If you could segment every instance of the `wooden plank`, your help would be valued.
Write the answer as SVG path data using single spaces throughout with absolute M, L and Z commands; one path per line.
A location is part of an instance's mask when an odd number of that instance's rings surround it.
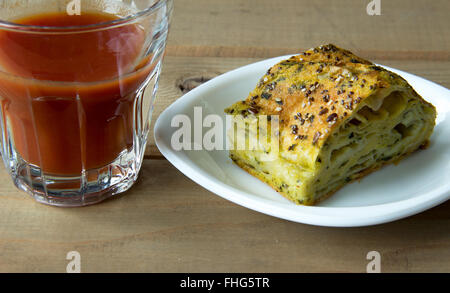
M 245 65 L 261 60 L 261 58 L 242 58 L 220 57 L 188 57 L 166 56 L 163 67 L 159 89 L 153 117 L 153 125 L 160 113 L 183 94 L 180 84 L 184 84 L 190 80 L 201 80 L 205 81 L 213 77 L 239 67 Z M 450 60 L 444 61 L 416 60 L 376 59 L 372 61 L 409 72 L 431 80 L 444 86 L 450 89 Z M 146 153 L 147 158 L 156 158 L 161 156 L 154 143 L 153 132 L 151 132 Z M 360 56 L 366 57 L 364 54 Z
M 285 221 L 257 213 L 221 199 L 189 180 L 162 158 L 156 147 L 151 133 L 143 167 L 137 184 L 126 194 L 98 205 L 76 209 L 63 209 L 40 205 L 14 187 L 4 168 L 0 168 L 0 272 L 65 272 L 67 251 L 78 250 L 82 255 L 82 272 L 347 272 L 364 272 L 367 264 L 366 253 L 375 249 L 382 254 L 382 272 L 450 272 L 450 201 L 416 216 L 391 223 L 372 227 L 342 229 L 310 226 Z M 448 15 L 450 2 L 446 0 L 410 0 L 382 1 L 382 16 L 368 16 L 365 11 L 368 0 L 282 0 L 175 0 L 175 10 L 153 120 L 169 105 L 191 88 L 218 74 L 265 58 L 294 53 L 324 43 L 335 43 L 375 62 L 416 74 L 450 88 L 450 19 Z
M 365 12 L 369 0 L 286 0 L 282 1 L 262 0 L 176 0 L 171 31 L 170 33 L 168 53 L 179 56 L 268 57 L 290 53 L 327 43 L 333 43 L 359 53 L 370 53 L 370 58 L 384 58 L 388 56 L 415 59 L 420 58 L 448 60 L 450 48 L 449 19 L 450 2 L 446 0 L 409 0 L 381 1 L 381 16 L 370 16 Z
M 75 250 L 81 253 L 82 272 L 279 272 L 364 272 L 367 264 L 366 256 L 369 251 L 375 250 L 381 253 L 381 268 L 383 272 L 448 272 L 450 268 L 450 235 L 446 227 L 450 227 L 450 202 L 418 215 L 392 223 L 365 228 L 332 228 L 309 226 L 282 220 L 261 214 L 236 205 L 210 193 L 185 177 L 165 160 L 145 160 L 139 182 L 124 195 L 95 206 L 72 209 L 55 208 L 36 203 L 22 192 L 17 192 L 3 167 L 0 171 L 0 272 L 65 272 L 67 252 Z
M 167 55 L 172 56 L 197 57 L 238 57 L 257 58 L 281 56 L 299 52 L 310 49 L 306 47 L 302 48 L 273 48 L 243 47 L 221 46 L 201 46 L 173 45 L 169 44 L 167 48 Z M 450 51 L 418 51 L 410 50 L 398 51 L 392 50 L 388 51 L 367 50 L 357 48 L 352 51 L 357 55 L 364 56 L 368 59 L 401 60 L 413 60 L 446 61 L 450 60 Z

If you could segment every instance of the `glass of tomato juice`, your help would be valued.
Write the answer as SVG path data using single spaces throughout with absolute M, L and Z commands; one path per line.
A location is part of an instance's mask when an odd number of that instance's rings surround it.
M 4 163 L 16 186 L 30 194 L 39 202 L 59 206 L 81 206 L 97 203 L 113 195 L 129 189 L 136 180 L 143 159 L 168 31 L 173 4 L 171 0 L 77 0 L 73 1 L 49 0 L 26 1 L 20 0 L 3 0 L 0 4 L 0 150 Z

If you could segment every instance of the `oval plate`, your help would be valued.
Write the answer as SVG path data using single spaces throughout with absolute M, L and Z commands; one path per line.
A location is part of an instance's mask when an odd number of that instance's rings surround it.
M 191 179 L 210 191 L 237 204 L 268 215 L 296 222 L 315 225 L 344 227 L 373 225 L 392 221 L 416 214 L 448 200 L 450 196 L 450 90 L 432 82 L 411 74 L 384 66 L 407 80 L 422 97 L 433 104 L 438 112 L 436 124 L 429 148 L 415 153 L 397 165 L 387 166 L 355 183 L 346 185 L 328 199 L 315 206 L 299 206 L 287 200 L 267 185 L 244 171 L 232 163 L 228 156 L 228 151 L 185 150 L 175 151 L 171 146 L 172 135 L 178 128 L 171 127 L 171 119 L 178 114 L 185 114 L 193 120 L 194 107 L 202 107 L 203 117 L 209 114 L 216 114 L 225 119 L 224 109 L 237 101 L 245 99 L 261 77 L 273 65 L 291 55 L 269 59 L 242 67 L 219 76 L 187 93 L 176 101 L 161 114 L 155 125 L 155 140 L 160 151 L 174 166 Z

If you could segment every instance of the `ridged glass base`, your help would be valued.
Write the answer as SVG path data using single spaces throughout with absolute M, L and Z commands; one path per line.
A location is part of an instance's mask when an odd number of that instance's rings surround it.
M 94 204 L 104 200 L 114 195 L 128 190 L 133 184 L 137 178 L 141 163 L 141 158 L 136 158 L 134 151 L 124 151 L 115 161 L 108 165 L 101 168 L 84 171 L 81 176 L 71 177 L 57 177 L 44 173 L 36 166 L 27 163 L 20 158 L 18 159 L 18 163 L 11 175 L 16 186 L 29 194 L 37 201 L 45 204 L 63 207 L 73 207 L 84 206 Z

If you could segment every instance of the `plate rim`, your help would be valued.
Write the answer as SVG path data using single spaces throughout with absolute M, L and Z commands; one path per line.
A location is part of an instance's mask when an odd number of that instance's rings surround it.
M 393 202 L 366 206 L 344 207 L 302 206 L 290 202 L 284 203 L 262 198 L 255 198 L 256 195 L 231 186 L 215 178 L 195 164 L 189 164 L 174 150 L 166 144 L 162 136 L 164 129 L 161 125 L 163 120 L 170 120 L 169 114 L 182 105 L 194 101 L 202 96 L 202 92 L 207 90 L 217 84 L 221 84 L 224 79 L 233 77 L 236 73 L 245 74 L 249 69 L 271 63 L 275 64 L 279 60 L 283 60 L 298 54 L 290 54 L 266 59 L 243 66 L 224 73 L 197 87 L 179 98 L 170 105 L 160 114 L 155 123 L 154 130 L 155 143 L 162 154 L 171 164 L 191 180 L 213 193 L 236 204 L 267 215 L 291 221 L 310 225 L 336 227 L 357 227 L 381 224 L 408 217 L 436 206 L 450 199 L 450 182 L 418 196 Z M 441 89 L 448 90 L 443 86 L 416 75 L 383 65 L 377 64 L 389 70 L 397 72 L 401 75 L 405 74 L 422 80 L 431 83 Z M 356 210 L 360 215 L 348 217 L 345 216 L 350 210 L 353 214 Z M 331 209 L 331 214 L 327 214 Z

